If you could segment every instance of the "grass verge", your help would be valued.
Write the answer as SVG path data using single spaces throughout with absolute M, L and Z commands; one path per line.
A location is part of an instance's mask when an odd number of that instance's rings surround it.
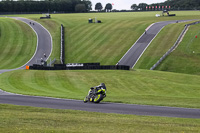
M 20 106 L 8 105 L 4 105 L 0 104 L 0 109 L 1 107 L 0 114 L 1 112 L 0 119 L 0 130 L 5 133 L 12 132 L 22 132 L 20 133 L 30 132 L 34 133 L 35 132 L 74 132 L 78 133 L 89 132 L 101 132 L 112 133 L 114 132 L 119 133 L 123 132 L 128 133 L 137 132 L 142 133 L 151 132 L 155 133 L 178 132 L 182 133 L 185 132 L 191 132 L 195 133 L 199 132 L 200 128 L 200 119 L 193 119 L 173 118 L 157 117 L 128 115 L 114 114 L 97 113 L 81 111 L 63 110 L 48 109 L 31 107 Z
M 108 71 L 67 71 L 47 71 L 19 70 L 1 74 L 0 79 L 0 85 L 3 90 L 16 93 L 29 95 L 44 96 L 64 98 L 75 99 L 82 99 L 86 96 L 88 91 L 90 87 L 95 86 L 103 82 L 105 83 L 108 89 L 107 94 L 105 101 L 114 102 L 136 104 L 152 105 L 169 106 L 181 107 L 200 108 L 199 100 L 200 102 L 200 94 L 199 83 L 200 77 L 191 75 L 171 73 L 166 72 L 152 71 L 143 70 L 129 71 L 116 71 L 112 70 Z

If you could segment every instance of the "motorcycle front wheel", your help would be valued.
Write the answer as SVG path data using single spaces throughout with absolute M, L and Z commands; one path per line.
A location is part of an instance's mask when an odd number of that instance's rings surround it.
M 85 97 L 83 101 L 85 102 L 83 103 L 87 103 L 88 101 L 88 97 Z

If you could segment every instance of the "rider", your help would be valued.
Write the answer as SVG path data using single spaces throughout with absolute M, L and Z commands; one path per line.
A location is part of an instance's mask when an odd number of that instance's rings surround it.
M 102 83 L 98 86 L 95 86 L 97 87 L 95 88 L 99 90 L 96 92 L 100 92 L 101 89 L 105 94 L 106 96 L 106 87 L 104 83 Z
M 106 87 L 104 83 L 101 83 L 100 85 L 93 87 L 91 87 L 88 94 L 92 93 L 93 88 L 94 89 L 97 89 L 97 93 L 101 91 L 102 90 L 105 94 L 105 98 L 106 96 Z

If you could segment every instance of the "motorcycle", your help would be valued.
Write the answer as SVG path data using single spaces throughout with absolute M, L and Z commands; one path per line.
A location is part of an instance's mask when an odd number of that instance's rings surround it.
M 84 103 L 89 102 L 87 101 L 91 102 L 98 103 L 103 100 L 106 96 L 106 91 L 99 88 L 95 88 L 97 89 L 91 89 L 89 92 L 88 97 L 87 95 L 84 99 Z

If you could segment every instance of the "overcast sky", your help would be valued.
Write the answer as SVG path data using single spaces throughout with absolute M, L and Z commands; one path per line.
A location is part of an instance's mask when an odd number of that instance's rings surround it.
M 113 2 L 114 6 L 113 4 L 113 9 L 115 9 L 120 10 L 125 9 L 129 10 L 132 4 L 136 4 L 138 5 L 140 3 L 145 3 L 149 4 L 156 3 L 160 3 L 165 1 L 167 0 L 89 0 L 91 1 L 93 6 L 92 7 L 93 11 L 95 7 L 96 2 L 97 3 L 100 2 L 102 4 L 103 8 L 104 8 L 107 3 L 111 3 L 112 4 Z

